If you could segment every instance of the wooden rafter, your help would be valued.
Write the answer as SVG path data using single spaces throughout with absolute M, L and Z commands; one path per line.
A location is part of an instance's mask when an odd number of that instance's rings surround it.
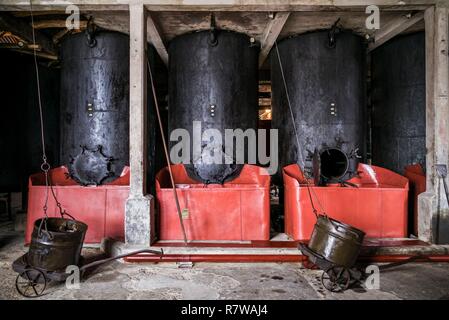
M 267 25 L 263 33 L 261 40 L 261 50 L 259 56 L 259 67 L 262 66 L 268 55 L 284 26 L 291 12 L 277 12 Z
M 148 12 L 147 17 L 147 37 L 149 42 L 154 46 L 160 57 L 166 66 L 168 66 L 168 53 L 164 43 L 160 29 L 157 24 L 152 17 L 150 12 Z
M 77 6 L 82 10 L 96 11 L 119 10 L 128 10 L 129 4 L 136 3 L 145 5 L 148 10 L 153 11 L 259 11 L 323 11 L 332 7 L 344 10 L 349 10 L 365 8 L 369 4 L 376 5 L 385 10 L 400 10 L 405 7 L 411 10 L 423 10 L 432 5 L 442 0 L 405 0 L 401 1 L 395 0 L 315 0 L 286 0 L 282 1 L 276 0 L 252 0 L 248 1 L 236 0 L 191 0 L 187 1 L 171 0 L 124 0 L 120 1 L 114 0 L 71 0 L 70 2 Z M 64 0 L 47 1 L 49 0 L 33 0 L 33 5 L 36 10 L 63 10 L 68 2 Z M 29 6 L 28 1 L 18 0 L 2 0 L 0 6 L 0 10 L 29 10 Z
M 369 52 L 380 46 L 389 40 L 401 33 L 415 24 L 420 21 L 424 19 L 424 12 L 418 12 L 414 14 L 411 13 L 406 15 L 403 15 L 391 21 L 383 26 L 381 25 L 379 30 L 374 33 L 374 42 L 370 43 L 368 47 Z
M 37 29 L 57 28 L 66 28 L 66 20 L 41 20 L 39 21 L 34 21 L 34 28 Z M 85 29 L 87 26 L 87 21 L 79 21 L 80 25 L 80 29 Z

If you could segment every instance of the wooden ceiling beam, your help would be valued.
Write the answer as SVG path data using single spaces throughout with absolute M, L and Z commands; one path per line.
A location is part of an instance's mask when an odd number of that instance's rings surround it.
M 34 23 L 34 28 L 37 29 L 57 28 L 66 28 L 66 20 L 35 20 Z M 87 26 L 87 21 L 80 21 L 80 29 L 85 29 Z
M 168 67 L 168 52 L 164 43 L 163 39 L 162 34 L 159 27 L 153 18 L 150 11 L 149 13 L 148 11 L 147 18 L 147 39 L 155 48 L 164 64 Z
M 261 50 L 259 56 L 259 67 L 261 67 L 266 59 L 283 28 L 291 12 L 277 12 L 267 25 L 263 33 L 261 40 Z
M 368 47 L 368 52 L 370 52 L 383 44 L 394 37 L 398 35 L 418 22 L 424 19 L 424 12 L 418 12 L 414 14 L 403 15 L 391 21 L 383 26 L 381 25 L 379 30 L 374 33 L 374 42 L 370 43 Z
M 256 0 L 249 0 L 245 1 L 239 0 L 191 0 L 185 1 L 173 0 L 71 0 L 71 3 L 78 6 L 82 10 L 97 11 L 120 10 L 128 10 L 130 4 L 138 2 L 146 6 L 149 11 L 265 11 L 269 12 L 290 11 L 325 11 L 331 8 L 337 8 L 341 10 L 360 10 L 365 8 L 369 4 L 378 6 L 382 9 L 389 10 L 422 10 L 443 0 L 371 0 L 367 2 L 367 0 Z M 48 0 L 33 0 L 33 6 L 35 10 L 64 10 L 67 5 L 67 1 L 63 0 L 55 0 L 50 3 Z M 29 11 L 29 5 L 27 1 L 19 0 L 2 0 L 0 10 L 4 10 L 15 11 L 20 10 Z

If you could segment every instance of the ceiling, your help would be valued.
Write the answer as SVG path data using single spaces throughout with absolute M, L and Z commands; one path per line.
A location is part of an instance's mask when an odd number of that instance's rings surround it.
M 333 11 L 323 11 L 319 12 L 292 12 L 289 17 L 279 36 L 279 39 L 286 37 L 311 31 L 330 28 L 335 21 L 340 17 L 340 24 L 343 28 L 351 30 L 363 36 L 371 31 L 366 29 L 365 24 L 367 14 L 363 12 Z M 202 12 L 160 11 L 162 12 L 152 12 L 153 19 L 159 27 L 161 35 L 164 41 L 168 42 L 175 37 L 182 34 L 198 30 L 205 30 L 210 28 L 210 12 Z M 244 33 L 260 41 L 266 26 L 270 20 L 267 12 L 225 12 L 214 12 L 216 23 L 218 28 Z M 128 12 L 124 11 L 108 12 L 84 12 L 85 16 L 93 15 L 95 23 L 104 28 L 129 33 L 129 21 Z M 405 11 L 386 11 L 381 13 L 380 21 L 381 25 L 386 24 L 399 16 L 409 13 Z M 405 32 L 412 32 L 424 30 L 424 22 L 416 24 Z

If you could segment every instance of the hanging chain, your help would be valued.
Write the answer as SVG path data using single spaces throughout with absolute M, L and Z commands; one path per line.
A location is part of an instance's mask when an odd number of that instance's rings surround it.
M 73 217 L 66 213 L 63 209 L 61 204 L 57 198 L 51 182 L 51 178 L 49 172 L 51 168 L 46 153 L 45 141 L 44 124 L 43 111 L 41 97 L 39 69 L 37 60 L 36 43 L 34 25 L 34 20 L 32 0 L 30 0 L 30 12 L 32 29 L 33 51 L 35 71 L 36 76 L 37 90 L 39 112 L 40 124 L 40 130 L 42 149 L 42 163 L 40 167 L 44 174 L 45 178 L 45 184 L 46 188 L 45 194 L 45 198 L 43 207 L 44 217 L 41 221 L 39 229 L 40 232 L 43 225 L 45 229 L 49 235 L 47 227 L 48 211 L 48 207 L 49 193 L 51 192 L 52 196 L 54 199 L 59 210 L 61 217 L 67 215 L 73 219 Z

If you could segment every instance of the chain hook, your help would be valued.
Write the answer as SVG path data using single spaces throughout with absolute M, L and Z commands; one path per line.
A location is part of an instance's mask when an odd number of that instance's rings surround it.
M 91 48 L 95 47 L 96 46 L 97 42 L 95 38 L 95 33 L 96 29 L 95 25 L 93 21 L 93 17 L 91 15 L 88 20 L 87 25 L 85 32 L 87 39 L 87 45 Z
M 209 45 L 213 47 L 217 46 L 218 42 L 216 27 L 215 15 L 212 13 L 210 17 L 210 32 Z
M 340 31 L 340 27 L 339 29 L 338 24 L 340 20 L 340 18 L 338 18 L 334 23 L 328 33 L 328 47 L 331 48 L 335 48 L 336 44 L 336 36 Z

